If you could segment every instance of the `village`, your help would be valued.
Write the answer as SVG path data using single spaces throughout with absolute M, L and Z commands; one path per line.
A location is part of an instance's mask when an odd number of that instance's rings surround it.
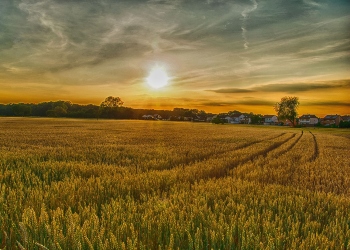
M 163 118 L 161 115 L 157 114 L 152 115 L 148 114 L 142 116 L 142 119 L 147 120 L 159 120 L 180 121 L 203 122 L 221 123 L 222 124 L 226 123 L 229 124 L 255 124 L 262 125 L 289 126 L 293 126 L 292 122 L 288 120 L 279 120 L 277 115 L 273 115 L 269 114 L 265 115 L 258 115 L 251 113 L 242 113 L 238 111 L 232 111 L 234 112 L 215 114 L 217 115 L 210 114 L 196 115 L 196 114 L 189 116 L 171 116 L 167 118 Z M 297 125 L 305 127 L 323 126 L 326 127 L 349 127 L 350 121 L 350 115 L 345 115 L 333 114 L 327 115 L 323 117 L 318 117 L 313 114 L 304 114 L 297 118 L 294 125 Z
M 323 117 L 319 117 L 314 114 L 305 114 L 295 117 L 294 124 L 289 120 L 283 119 L 279 119 L 277 114 L 261 114 L 242 112 L 235 110 L 217 114 L 207 112 L 203 110 L 184 108 L 174 108 L 171 110 L 135 109 L 118 105 L 109 105 L 103 106 L 102 104 L 99 106 L 91 104 L 87 105 L 75 104 L 68 101 L 52 101 L 35 104 L 31 103 L 5 104 L 0 104 L 0 116 L 9 117 L 13 116 L 30 117 L 58 117 L 100 119 L 126 119 L 168 121 L 201 122 L 207 122 L 217 124 L 245 124 L 262 125 L 316 127 L 316 126 L 325 127 L 331 127 L 350 128 L 350 115 L 346 114 L 342 115 L 338 114 L 328 114 Z

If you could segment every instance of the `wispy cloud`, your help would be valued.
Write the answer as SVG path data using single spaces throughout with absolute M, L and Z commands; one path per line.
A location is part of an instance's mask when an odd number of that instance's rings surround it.
M 34 24 L 39 25 L 53 33 L 56 36 L 48 42 L 47 47 L 57 49 L 62 49 L 68 45 L 68 39 L 59 23 L 54 19 L 48 11 L 50 8 L 51 1 L 46 0 L 45 1 L 31 2 L 26 1 L 19 4 L 19 8 L 23 11 L 28 13 L 28 20 Z M 51 6 L 54 11 L 59 11 L 59 9 Z
M 113 86 L 112 91 L 123 90 L 123 95 L 131 97 L 142 90 L 143 82 L 153 64 L 158 63 L 166 65 L 172 80 L 170 85 L 174 91 L 182 91 L 185 98 L 195 93 L 205 97 L 203 101 L 196 102 L 214 106 L 236 104 L 225 100 L 233 95 L 241 97 L 245 94 L 258 95 L 278 92 L 308 95 L 329 90 L 340 94 L 349 90 L 349 82 L 322 81 L 324 74 L 329 79 L 350 78 L 348 67 L 350 60 L 349 12 L 350 2 L 344 1 L 309 0 L 295 1 L 273 0 L 269 1 L 257 0 L 134 0 L 126 1 L 104 0 L 95 1 L 75 0 L 0 0 L 0 88 L 5 84 L 11 84 L 33 86 L 32 93 L 36 91 L 32 83 L 46 84 L 54 89 L 77 87 L 83 92 L 94 86 L 103 93 L 104 86 Z M 169 91 L 166 100 L 180 94 Z M 265 99 L 254 103 L 265 105 Z M 85 94 L 91 96 L 100 94 L 90 92 Z M 217 96 L 222 97 L 222 102 L 217 102 Z M 190 103 L 190 99 L 182 101 Z M 50 91 L 45 94 L 50 97 Z
M 311 106 L 343 106 L 350 107 L 350 102 L 339 101 L 329 100 L 326 100 L 322 101 L 307 101 L 303 103 L 304 105 Z
M 229 93 L 238 93 L 261 92 L 276 92 L 295 93 L 308 91 L 321 90 L 340 88 L 343 89 L 350 89 L 350 79 L 343 79 L 341 80 L 323 81 L 311 82 L 307 82 L 285 83 L 277 83 L 254 86 L 246 89 L 242 88 L 226 88 L 211 90 L 206 90 L 211 92 L 228 94 Z
M 252 7 L 244 9 L 241 14 L 242 16 L 242 24 L 241 28 L 242 32 L 242 36 L 244 43 L 244 48 L 247 49 L 249 48 L 249 43 L 247 38 L 247 34 L 248 30 L 247 29 L 247 25 L 246 23 L 250 13 L 254 12 L 257 8 L 258 6 L 258 2 L 257 4 L 256 0 L 251 0 L 251 1 L 253 5 Z
M 271 106 L 275 103 L 274 102 L 261 99 L 251 99 L 247 100 L 243 99 L 242 100 L 232 101 L 225 101 L 219 102 L 221 101 L 202 102 L 201 104 L 204 106 L 221 107 L 238 105 L 247 106 Z
M 325 81 L 311 82 L 303 82 L 291 83 L 269 84 L 258 86 L 253 87 L 252 89 L 256 91 L 265 92 L 278 92 L 295 93 L 308 91 L 321 90 L 340 88 L 344 89 L 349 88 L 350 88 L 350 79 L 346 79 L 342 80 Z
M 222 89 L 210 90 L 206 90 L 209 91 L 217 93 L 245 93 L 256 92 L 253 90 L 248 89 L 232 88 L 225 88 L 227 89 Z

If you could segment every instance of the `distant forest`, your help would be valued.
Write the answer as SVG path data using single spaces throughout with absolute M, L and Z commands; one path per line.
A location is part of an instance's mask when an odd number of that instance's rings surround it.
M 80 118 L 125 119 L 144 119 L 143 116 L 148 115 L 153 116 L 156 114 L 160 119 L 177 120 L 181 120 L 181 118 L 188 117 L 196 119 L 206 120 L 207 116 L 213 115 L 202 110 L 192 109 L 175 108 L 171 110 L 135 109 L 128 107 L 124 107 L 120 105 L 109 106 L 107 105 L 102 105 L 104 101 L 100 106 L 91 104 L 86 105 L 74 104 L 68 101 L 51 101 L 49 102 L 44 102 L 36 104 L 27 103 L 7 104 L 0 104 L 0 116 L 16 116 L 23 117 L 27 116 L 42 117 L 59 117 Z

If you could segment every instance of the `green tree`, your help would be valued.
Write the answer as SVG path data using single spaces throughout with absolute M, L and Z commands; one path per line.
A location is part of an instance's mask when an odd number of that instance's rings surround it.
M 122 106 L 124 102 L 118 97 L 109 96 L 101 103 L 97 114 L 97 120 L 101 115 L 101 117 L 108 118 L 118 118 L 118 109 Z
M 217 117 L 216 117 L 212 119 L 212 123 L 217 124 L 224 124 L 224 122 L 221 118 Z
M 110 97 L 108 97 L 101 103 L 100 107 L 107 107 L 111 108 L 118 107 L 122 106 L 124 102 L 118 97 L 108 96 Z
M 260 124 L 264 121 L 261 120 L 263 120 L 263 116 L 260 114 L 255 114 L 251 112 L 249 115 L 251 119 L 251 124 Z
M 13 112 L 15 116 L 30 116 L 31 114 L 31 107 L 28 105 L 21 103 L 17 104 L 13 104 L 12 107 L 11 106 Z
M 350 128 L 350 122 L 348 121 L 340 121 L 339 126 L 339 128 Z
M 298 115 L 297 110 L 299 106 L 299 98 L 297 97 L 291 97 L 287 96 L 280 99 L 282 100 L 274 105 L 275 112 L 276 110 L 277 115 L 280 120 L 289 120 L 295 127 L 295 120 Z
M 65 116 L 67 113 L 67 109 L 61 106 L 57 106 L 54 108 L 55 116 L 60 117 Z

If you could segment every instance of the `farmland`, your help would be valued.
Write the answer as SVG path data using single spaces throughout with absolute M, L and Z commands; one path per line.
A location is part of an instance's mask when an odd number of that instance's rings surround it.
M 349 162 L 350 142 L 350 131 L 324 129 L 229 125 L 150 121 L 77 120 L 69 119 L 18 118 L 0 118 L 0 248 L 13 249 L 222 249 L 350 249 L 350 166 Z

